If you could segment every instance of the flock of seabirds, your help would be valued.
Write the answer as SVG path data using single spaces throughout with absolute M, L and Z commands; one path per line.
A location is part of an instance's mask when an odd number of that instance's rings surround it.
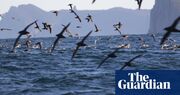
M 27 40 L 25 44 L 27 47 L 28 48 L 32 48 L 32 44 L 30 40 L 31 34 L 30 36 L 30 32 L 28 32 L 28 28 L 33 25 L 35 25 L 35 27 L 33 28 L 40 30 L 38 31 L 47 30 L 51 33 L 52 32 L 52 28 L 51 25 L 45 22 L 42 23 L 43 27 L 43 28 L 40 27 L 37 22 L 39 21 L 37 20 L 33 22 L 26 26 L 23 30 L 19 31 L 19 35 L 16 39 L 15 41 L 11 52 L 15 53 L 16 49 L 16 48 L 20 47 L 21 44 L 19 42 L 20 38 L 25 35 L 26 35 L 28 40 Z M 178 18 L 177 17 L 171 25 L 163 29 L 166 31 L 166 32 L 162 38 L 160 43 L 161 47 L 164 47 L 169 46 L 165 43 L 168 39 L 168 38 L 172 32 L 180 32 L 180 30 L 179 30 L 176 28 L 180 20 L 180 15 Z M 97 32 L 102 31 L 96 26 L 98 25 L 94 24 L 95 30 L 96 31 L 91 31 L 79 41 L 76 45 L 76 47 L 72 55 L 71 60 L 73 60 L 73 59 L 77 53 L 81 46 L 82 47 L 87 46 L 86 42 L 85 44 L 86 39 L 90 36 L 92 32 Z M 72 24 L 70 23 L 66 24 L 68 25 L 61 25 L 64 27 L 60 33 L 55 36 L 57 37 L 50 49 L 48 49 L 48 52 L 51 53 L 53 52 L 57 45 L 60 39 L 62 39 L 66 38 L 63 34 L 66 32 L 70 34 L 71 34 L 68 29 L 68 27 Z M 105 57 L 97 67 L 98 68 L 100 68 L 103 63 L 110 58 L 114 58 L 117 57 L 116 54 L 117 53 L 119 49 L 124 48 L 129 48 L 129 44 L 124 44 L 122 45 L 121 45 L 112 52 Z M 139 54 L 141 55 L 138 55 L 126 62 L 125 63 L 120 69 L 121 70 L 128 66 L 132 66 L 131 62 L 138 58 L 143 56 L 143 54 Z M 73 4 L 69 4 L 68 6 L 70 7 L 70 13 L 74 14 L 75 15 L 75 19 L 79 21 L 80 22 L 82 22 L 82 20 L 80 16 L 73 10 Z M 117 22 L 119 23 L 113 25 L 114 29 L 120 33 L 121 34 L 121 33 L 120 29 L 122 25 L 121 22 Z M 93 22 L 93 18 L 89 13 L 88 16 L 84 19 L 86 19 L 88 23 Z M 138 5 L 138 9 L 140 10 L 141 6 L 143 0 L 134 0 L 136 1 Z M 35 42 L 35 47 L 42 49 L 42 42 L 37 42 L 36 44 Z M 147 47 L 149 46 L 145 44 L 144 40 L 141 38 L 138 39 L 143 43 L 142 45 L 142 46 Z M 9 30 L 9 31 L 13 29 L 3 28 L 1 28 L 0 31 Z M 54 11 L 51 13 L 54 13 L 57 17 L 58 15 L 58 11 Z M 127 35 L 120 35 L 124 38 L 126 38 L 129 36 Z M 155 39 L 155 35 L 154 34 L 150 35 Z M 96 0 L 93 0 L 92 3 L 92 4 L 95 3 Z M 180 48 L 180 46 L 175 46 L 176 48 Z M 77 28 L 80 28 L 82 26 L 77 26 Z M 3 16 L 1 15 L 0 15 L 1 17 Z

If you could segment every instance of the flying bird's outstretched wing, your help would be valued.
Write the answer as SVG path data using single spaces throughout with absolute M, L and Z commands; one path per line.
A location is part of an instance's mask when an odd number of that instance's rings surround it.
M 78 45 L 77 44 L 76 48 L 73 53 L 71 60 L 73 59 L 77 52 L 80 46 Z
M 143 56 L 142 54 L 140 55 L 138 55 L 131 59 L 127 62 L 125 62 L 125 63 L 121 68 L 120 70 L 122 70 L 127 66 L 131 66 L 131 62 L 140 57 Z
M 24 28 L 24 32 L 25 31 L 32 25 L 36 22 L 37 22 L 37 20 L 33 22 L 28 25 Z
M 84 45 L 84 42 L 92 32 L 91 30 L 79 43 L 78 42 L 75 50 L 73 53 L 71 60 L 73 59 L 78 50 L 83 43 Z
M 96 0 L 93 0 L 92 3 L 93 4 L 94 4 Z
M 162 45 L 167 39 L 171 33 L 172 32 L 168 32 L 168 30 L 164 35 L 162 39 L 161 40 L 160 45 Z
M 97 69 L 101 67 L 101 65 L 110 57 L 108 56 L 105 58 L 104 58 L 98 66 Z
M 15 49 L 19 40 L 22 35 L 23 34 L 19 34 L 19 36 L 17 37 L 13 46 L 12 52 L 15 52 Z
M 172 27 L 176 28 L 176 27 L 178 24 L 180 20 L 180 16 L 173 22 Z

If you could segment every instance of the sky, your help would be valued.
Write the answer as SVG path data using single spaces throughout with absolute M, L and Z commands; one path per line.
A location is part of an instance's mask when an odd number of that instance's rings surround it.
M 1 0 L 0 5 L 0 14 L 2 14 L 6 12 L 9 10 L 11 6 L 18 6 L 22 4 L 32 4 L 37 6 L 44 10 L 49 11 L 54 10 L 69 9 L 68 4 L 71 3 L 74 5 L 76 5 L 77 9 L 82 10 L 96 10 L 107 9 L 115 7 L 121 7 L 131 9 L 137 9 L 137 2 L 136 4 L 135 0 L 96 0 L 96 1 L 93 5 L 91 4 L 92 0 Z M 152 8 L 154 4 L 155 0 L 144 0 L 142 5 L 142 9 L 152 9 Z

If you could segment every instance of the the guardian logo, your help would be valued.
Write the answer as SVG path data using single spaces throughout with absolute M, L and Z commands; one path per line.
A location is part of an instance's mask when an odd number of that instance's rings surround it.
M 156 79 L 152 79 L 148 76 L 150 75 L 142 75 L 138 72 L 134 72 L 136 73 L 128 73 L 127 75 L 129 79 L 129 80 L 122 79 L 118 81 L 118 88 L 122 90 L 127 89 L 135 89 L 133 90 L 138 89 L 155 89 L 153 90 L 157 89 L 161 89 L 163 90 L 167 89 L 171 89 L 171 83 L 169 82 L 161 82 Z

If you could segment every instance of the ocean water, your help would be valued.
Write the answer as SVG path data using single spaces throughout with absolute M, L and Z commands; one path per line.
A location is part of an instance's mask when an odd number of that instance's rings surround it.
M 47 50 L 52 44 L 55 38 L 33 38 L 31 43 L 43 42 L 43 50 L 35 49 L 30 49 L 29 51 L 25 51 L 25 46 L 16 49 L 16 53 L 10 53 L 12 46 L 14 42 L 14 39 L 4 39 L 0 40 L 0 95 L 115 95 L 115 70 L 119 70 L 123 64 L 135 56 L 141 54 L 145 54 L 141 57 L 133 61 L 133 66 L 125 68 L 125 70 L 180 70 L 180 49 L 172 50 L 162 50 L 159 44 L 162 37 L 162 35 L 157 36 L 155 42 L 152 37 L 148 35 L 129 35 L 129 39 L 124 39 L 119 36 L 104 36 L 90 37 L 85 41 L 89 46 L 81 48 L 76 56 L 72 62 L 71 57 L 76 44 L 80 40 L 77 38 L 67 38 L 61 40 L 56 48 L 52 54 L 48 53 Z M 129 43 L 131 44 L 131 48 L 127 49 L 121 49 L 116 53 L 118 57 L 109 59 L 100 67 L 102 68 L 97 69 L 98 64 L 106 57 L 106 55 L 113 51 L 114 51 L 119 45 Z M 138 37 L 143 37 L 145 41 L 149 46 L 148 48 L 142 48 Z M 179 44 L 178 34 L 174 34 L 170 38 L 176 40 L 175 44 Z M 23 43 L 25 39 L 21 39 L 21 43 Z

